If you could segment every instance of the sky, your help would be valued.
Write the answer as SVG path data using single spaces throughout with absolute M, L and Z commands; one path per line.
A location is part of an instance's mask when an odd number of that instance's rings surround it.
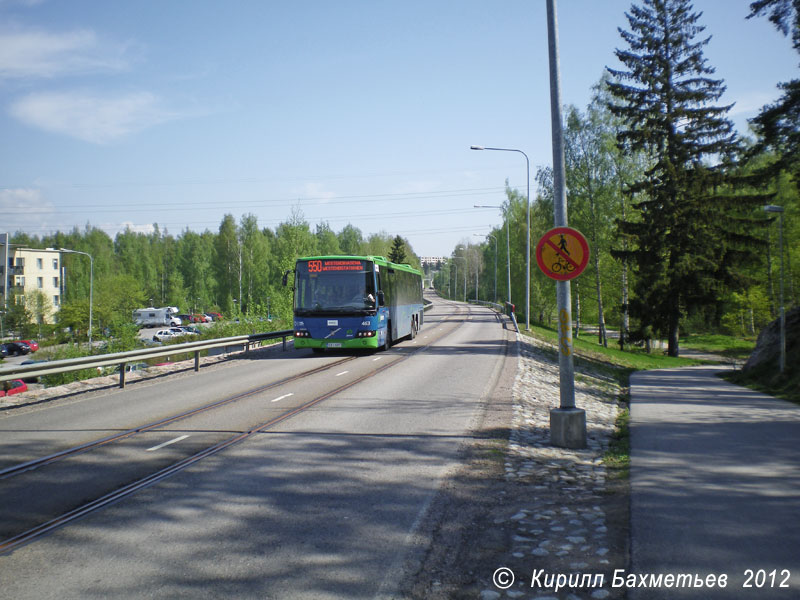
M 545 0 L 342 0 L 336 1 L 212 0 L 0 0 L 0 233 L 22 231 L 38 236 L 90 225 L 115 236 L 119 230 L 152 231 L 153 224 L 175 236 L 186 230 L 217 231 L 224 215 L 256 215 L 260 226 L 272 228 L 300 213 L 314 228 L 324 221 L 337 233 L 349 222 L 367 235 L 382 232 L 407 238 L 418 256 L 448 256 L 459 242 L 477 242 L 502 221 L 500 208 L 474 208 L 474 204 L 498 206 L 505 200 L 504 183 L 526 192 L 526 159 L 519 153 L 469 150 L 471 145 L 519 149 L 529 156 L 531 195 L 536 196 L 535 170 L 552 164 L 549 80 Z M 750 0 L 695 0 L 694 7 L 711 40 L 704 54 L 728 88 L 720 103 L 736 103 L 729 115 L 741 133 L 761 106 L 780 97 L 775 84 L 798 77 L 798 55 L 765 18 L 745 20 Z M 613 50 L 625 47 L 617 28 L 626 28 L 630 0 L 560 0 L 557 4 L 562 104 L 586 108 L 606 66 L 619 67 Z

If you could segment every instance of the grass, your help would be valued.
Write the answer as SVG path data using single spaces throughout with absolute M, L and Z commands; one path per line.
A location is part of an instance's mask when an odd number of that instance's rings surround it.
M 680 347 L 715 354 L 728 358 L 746 360 L 755 348 L 755 339 L 744 339 L 726 335 L 718 334 L 690 334 L 680 340 Z
M 705 364 L 704 362 L 696 359 L 666 356 L 661 351 L 656 351 L 649 354 L 640 349 L 621 350 L 617 347 L 611 345 L 607 348 L 585 337 L 573 338 L 573 345 L 575 357 L 583 361 L 596 364 L 601 367 L 628 370 L 627 375 L 638 370 L 644 370 L 668 368 Z M 539 325 L 532 325 L 530 334 L 534 337 L 554 344 L 558 343 L 558 330 Z M 623 384 L 627 385 L 627 376 Z
M 617 417 L 615 430 L 612 435 L 608 449 L 603 459 L 603 464 L 608 468 L 609 476 L 613 479 L 628 479 L 630 471 L 630 437 L 629 433 L 630 413 L 629 408 L 624 408 Z

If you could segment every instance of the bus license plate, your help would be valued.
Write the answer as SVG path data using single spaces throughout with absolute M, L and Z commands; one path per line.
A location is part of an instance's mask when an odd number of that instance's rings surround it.
M 327 343 L 327 348 L 341 348 L 343 344 L 339 343 Z

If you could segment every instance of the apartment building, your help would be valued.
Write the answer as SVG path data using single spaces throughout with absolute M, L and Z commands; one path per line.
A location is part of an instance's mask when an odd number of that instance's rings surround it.
M 53 249 L 33 249 L 17 247 L 0 243 L 0 256 L 2 260 L 0 267 L 0 298 L 2 298 L 2 306 L 6 306 L 13 296 L 15 300 L 24 302 L 31 309 L 31 302 L 36 292 L 41 292 L 50 304 L 51 310 L 45 311 L 43 322 L 54 323 L 54 316 L 60 307 L 63 288 L 61 262 L 61 251 Z

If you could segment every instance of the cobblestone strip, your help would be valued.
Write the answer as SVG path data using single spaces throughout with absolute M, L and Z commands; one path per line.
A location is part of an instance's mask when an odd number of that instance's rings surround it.
M 548 574 L 606 574 L 606 584 L 612 569 L 626 565 L 611 565 L 609 559 L 608 530 L 602 496 L 606 490 L 606 469 L 602 463 L 620 408 L 617 401 L 620 390 L 617 382 L 595 373 L 582 372 L 576 375 L 576 405 L 586 411 L 588 448 L 580 450 L 552 447 L 549 437 L 549 412 L 560 405 L 558 364 L 555 349 L 520 336 L 519 368 L 513 390 L 514 419 L 505 469 L 507 481 L 529 484 L 532 493 L 529 503 L 519 507 L 506 524 L 514 528 L 511 555 L 527 567 L 527 579 L 504 591 L 488 587 L 481 593 L 481 600 L 505 598 L 566 599 L 571 600 L 611 598 L 612 594 L 606 589 L 591 587 L 556 590 L 531 585 L 531 574 L 541 568 Z

